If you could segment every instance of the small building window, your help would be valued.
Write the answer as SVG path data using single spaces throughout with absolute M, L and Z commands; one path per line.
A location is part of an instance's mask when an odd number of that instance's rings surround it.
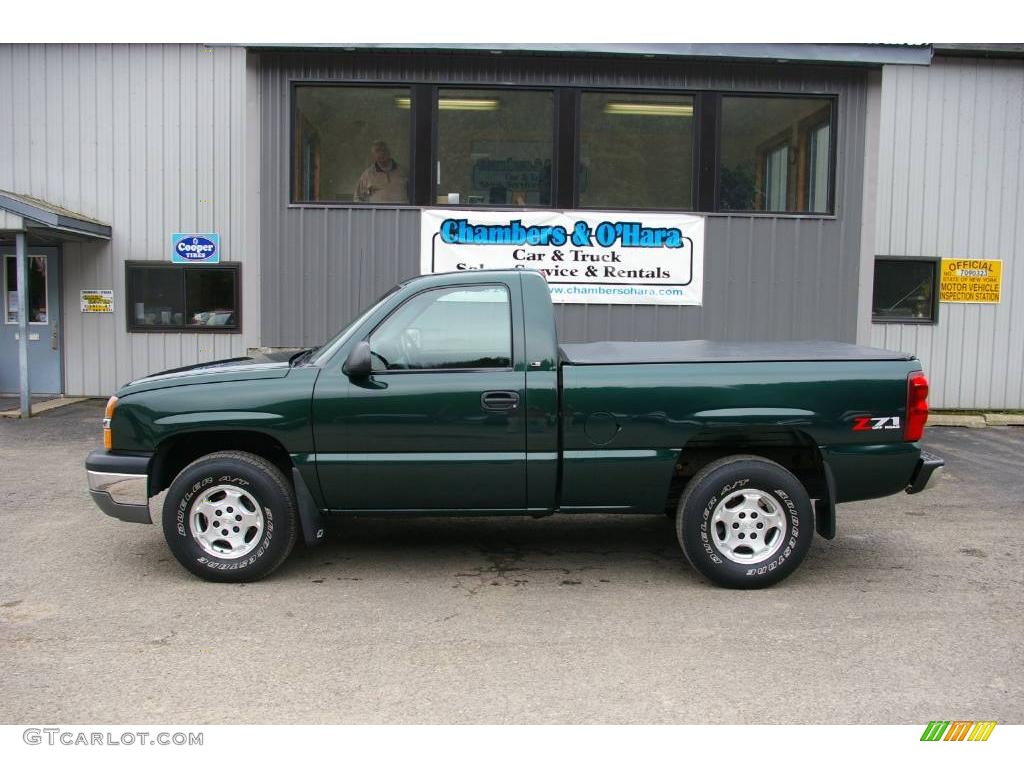
M 447 205 L 547 207 L 551 205 L 554 120 L 553 95 L 552 91 L 455 89 L 441 88 L 438 94 L 436 196 L 437 203 Z
M 145 262 L 129 262 L 126 266 L 126 277 L 129 331 L 236 332 L 241 331 L 240 279 L 240 264 L 227 263 L 214 266 L 157 264 Z
M 579 205 L 591 208 L 660 209 L 693 210 L 694 102 L 693 96 L 637 93 L 584 92 L 581 96 L 578 193 Z
M 873 322 L 934 323 L 937 317 L 936 264 L 935 260 L 919 259 L 900 259 L 880 258 L 875 261 L 872 315 Z
M 828 98 L 723 96 L 721 102 L 721 130 L 718 187 L 719 211 L 756 211 L 786 213 L 829 213 L 832 209 L 832 100 Z
M 296 86 L 293 143 L 293 201 L 298 202 L 330 202 L 380 204 L 408 204 L 410 200 L 410 139 L 412 99 L 410 89 L 358 86 Z

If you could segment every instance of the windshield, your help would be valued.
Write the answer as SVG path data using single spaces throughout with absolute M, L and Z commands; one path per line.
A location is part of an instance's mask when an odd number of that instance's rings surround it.
M 316 350 L 308 361 L 309 365 L 318 365 L 332 355 L 336 349 L 347 341 L 355 329 L 386 300 L 403 286 L 399 284 L 391 288 L 333 338 Z

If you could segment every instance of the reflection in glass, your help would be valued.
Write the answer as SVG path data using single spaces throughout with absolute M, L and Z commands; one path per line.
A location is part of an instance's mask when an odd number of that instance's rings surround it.
M 553 128 L 553 93 L 546 91 L 441 89 L 439 93 L 438 124 L 437 203 L 446 205 L 551 206 Z
M 185 277 L 186 315 L 188 325 L 219 326 L 237 326 L 235 301 L 236 271 L 211 269 L 197 270 L 186 270 Z
M 877 259 L 875 265 L 872 317 L 876 320 L 899 320 L 911 322 L 929 322 L 934 320 L 935 261 L 915 260 Z
M 373 370 L 413 370 L 507 368 L 511 366 L 511 322 L 508 290 L 499 286 L 481 286 L 427 291 L 408 300 L 371 334 L 370 341 Z
M 584 92 L 581 97 L 579 189 L 579 205 L 592 208 L 619 208 L 692 210 L 692 199 L 694 120 L 693 97 L 687 96 L 635 93 Z
M 336 201 L 376 204 L 404 204 L 409 202 L 409 190 L 411 98 L 409 88 L 333 86 L 300 86 L 295 89 L 295 122 L 293 156 L 293 195 L 297 202 Z

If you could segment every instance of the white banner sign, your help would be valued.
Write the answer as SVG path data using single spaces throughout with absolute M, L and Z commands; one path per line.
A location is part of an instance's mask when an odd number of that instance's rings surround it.
M 551 211 L 498 211 L 446 209 L 423 209 L 421 225 L 421 270 L 423 274 L 467 270 L 520 268 L 540 271 L 547 279 L 554 303 L 696 305 L 702 304 L 704 217 L 674 213 Z

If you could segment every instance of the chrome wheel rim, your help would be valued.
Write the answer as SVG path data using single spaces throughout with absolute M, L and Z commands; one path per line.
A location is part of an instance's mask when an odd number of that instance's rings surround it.
M 264 528 L 264 516 L 262 508 L 250 493 L 234 485 L 224 484 L 207 489 L 194 501 L 189 514 L 190 531 L 193 538 L 205 553 L 221 559 L 235 559 L 243 557 L 255 549 L 261 540 Z
M 788 526 L 785 513 L 780 503 L 769 493 L 755 489 L 745 489 L 728 494 L 716 506 L 711 518 L 712 538 L 718 551 L 730 561 L 743 564 L 755 564 L 765 561 L 778 552 L 786 538 Z

